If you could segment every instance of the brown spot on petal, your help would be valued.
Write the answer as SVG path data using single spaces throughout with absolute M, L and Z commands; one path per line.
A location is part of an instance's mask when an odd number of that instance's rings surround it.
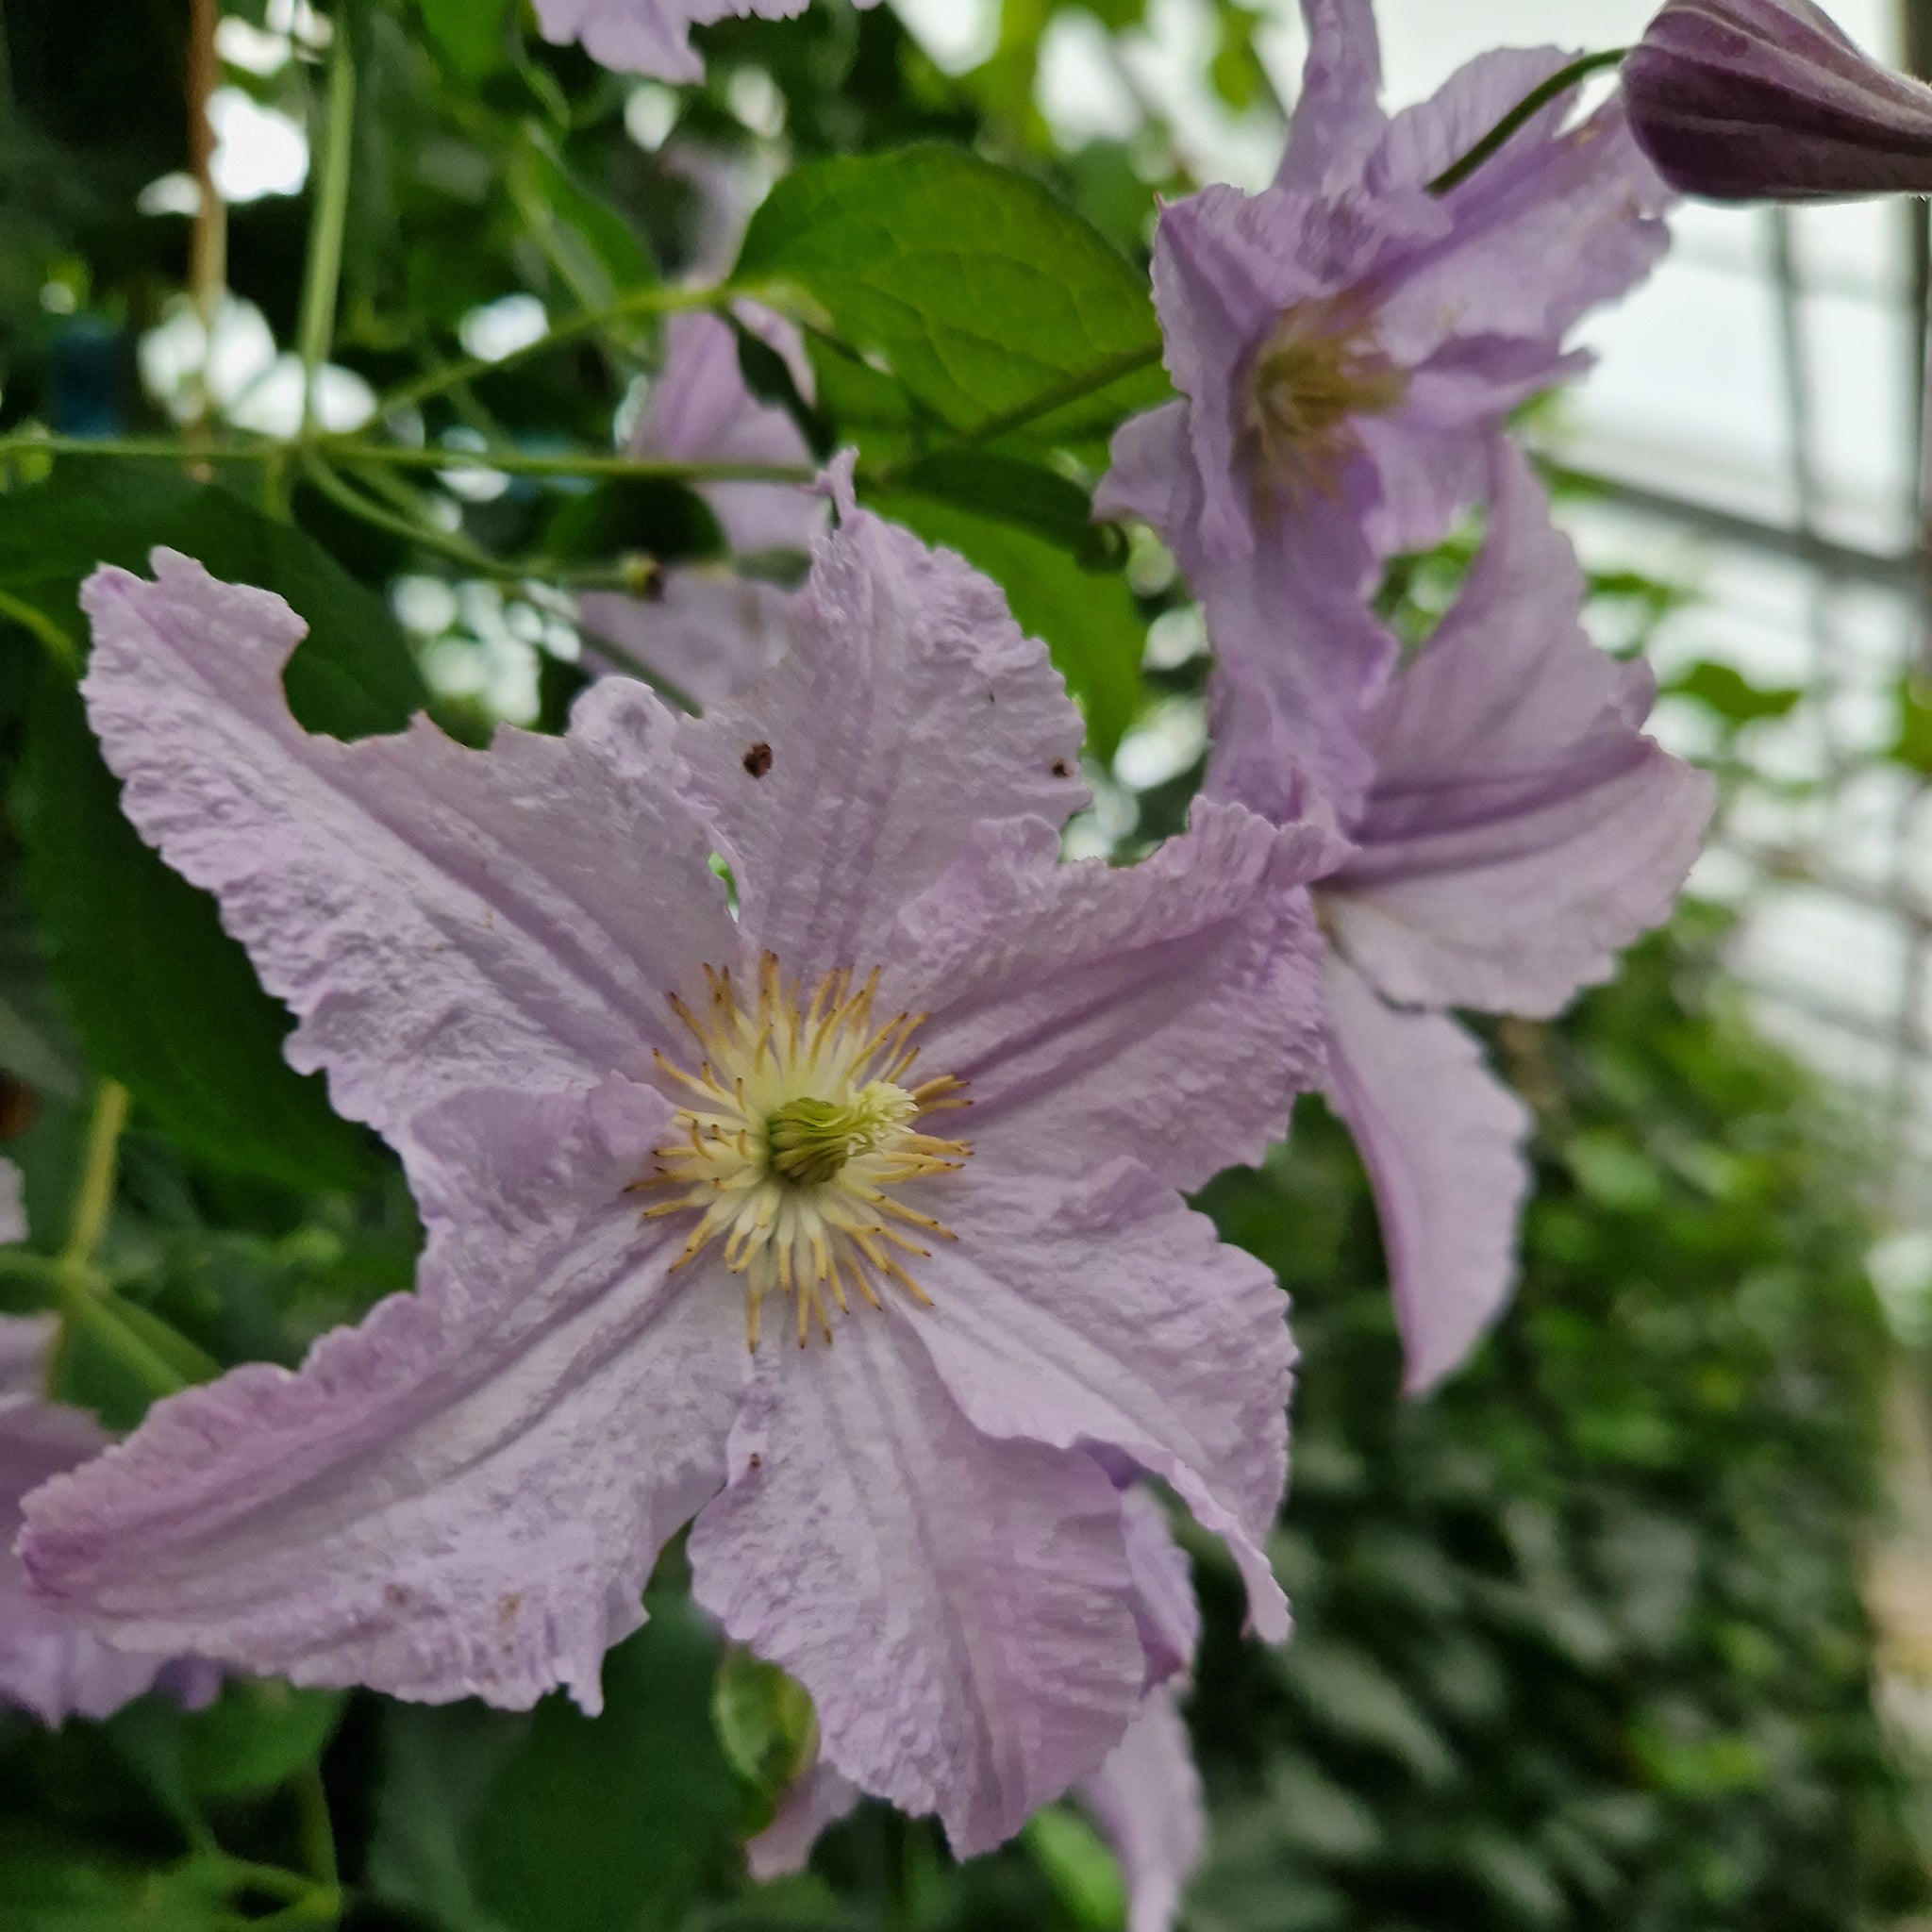
M 408 1602 L 408 1592 L 400 1586 L 392 1582 L 384 1586 L 383 1595 L 386 1606 L 392 1609 L 399 1610 L 405 1607 Z
M 747 748 L 742 759 L 743 770 L 755 779 L 763 777 L 772 768 L 774 760 L 771 745 L 764 741 L 758 741 Z
M 1071 773 L 1068 761 L 1064 758 L 1055 758 L 1051 768 L 1052 774 L 1055 777 L 1063 779 L 1070 776 Z
M 758 1453 L 753 1452 L 748 1458 L 748 1469 L 752 1471 L 759 1471 L 762 1467 L 762 1458 Z
M 523 1598 L 522 1592 L 508 1592 L 500 1598 L 498 1606 L 498 1617 L 501 1627 L 507 1634 L 513 1626 L 522 1607 Z

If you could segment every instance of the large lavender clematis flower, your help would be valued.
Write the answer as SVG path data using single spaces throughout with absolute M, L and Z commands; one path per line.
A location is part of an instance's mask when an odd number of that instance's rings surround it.
M 303 627 L 282 603 L 158 551 L 154 584 L 110 570 L 91 581 L 90 711 L 134 822 L 181 873 L 213 891 L 268 986 L 298 1014 L 289 1054 L 402 1152 L 429 1234 L 416 1289 L 320 1341 L 298 1373 L 255 1364 L 161 1403 L 129 1441 L 33 1498 L 24 1553 L 39 1588 L 126 1645 L 196 1650 L 304 1681 L 524 1707 L 559 1682 L 595 1709 L 602 1653 L 641 1621 L 641 1589 L 663 1542 L 688 1519 L 695 1592 L 733 1635 L 800 1678 L 817 1701 L 826 1761 L 863 1789 L 941 1819 L 961 1852 L 987 1847 L 1108 1756 L 1141 1702 L 1148 1607 L 1102 1449 L 1166 1480 L 1243 1562 L 1262 1634 L 1285 1635 L 1286 1608 L 1259 1551 L 1284 1484 L 1290 1346 L 1274 1283 L 1182 1205 L 1178 1192 L 1279 1136 L 1292 1091 L 1320 1074 L 1315 941 L 1303 881 L 1333 860 L 1330 835 L 1204 803 L 1186 836 L 1138 869 L 1057 865 L 1053 827 L 1077 805 L 1078 715 L 986 579 L 849 506 L 819 550 L 789 656 L 738 701 L 680 722 L 629 679 L 593 686 L 560 741 L 504 730 L 486 754 L 458 748 L 429 727 L 346 746 L 298 728 L 278 675 Z M 730 864 L 738 919 L 709 863 Z M 971 1102 L 972 1144 L 945 1137 Z
M 1932 193 L 1932 88 L 1871 60 L 1821 8 L 1804 0 L 1670 0 L 1623 63 L 1623 88 L 1635 137 L 1666 178 L 1683 192 L 1722 200 L 1807 201 L 1899 192 Z
M 650 599 L 599 591 L 580 600 L 584 626 L 690 698 L 708 704 L 737 691 L 777 660 L 789 643 L 797 593 L 715 564 L 673 566 Z M 673 316 L 666 325 L 664 361 L 630 445 L 634 456 L 673 459 L 808 466 L 811 452 L 786 411 L 758 401 L 742 379 L 733 330 L 716 315 L 694 311 Z M 733 552 L 807 551 L 824 527 L 826 503 L 810 490 L 780 484 L 727 483 L 706 486 L 705 494 Z M 812 377 L 794 329 L 781 318 L 746 304 L 743 319 L 792 363 L 803 392 L 809 396 Z
M 749 16 L 770 20 L 791 19 L 804 12 L 809 0 L 537 0 L 538 17 L 545 37 L 556 43 L 578 41 L 594 59 L 616 72 L 644 74 L 674 82 L 696 81 L 703 78 L 704 65 L 689 42 L 689 29 L 728 18 Z M 875 4 L 875 0 L 854 0 L 860 8 Z
M 1559 49 L 1491 52 L 1463 68 L 1429 101 L 1390 118 L 1378 106 L 1379 62 L 1371 0 L 1304 0 L 1312 37 L 1305 82 L 1276 183 L 1257 197 L 1214 185 L 1162 210 L 1153 274 L 1170 372 L 1184 399 L 1131 421 L 1118 433 L 1101 507 L 1145 516 L 1172 544 L 1206 601 L 1203 567 L 1237 564 L 1261 546 L 1284 545 L 1320 563 L 1326 552 L 1307 513 L 1332 499 L 1362 528 L 1374 558 L 1431 544 L 1482 488 L 1484 439 L 1511 408 L 1582 366 L 1563 346 L 1567 331 L 1590 308 L 1624 292 L 1651 269 L 1668 241 L 1659 217 L 1669 192 L 1636 146 L 1615 100 L 1566 132 L 1563 101 L 1546 107 L 1474 175 L 1438 197 L 1431 182 L 1569 59 Z
M 1714 801 L 1711 781 L 1665 753 L 1640 730 L 1655 689 L 1647 666 L 1617 664 L 1592 647 L 1579 622 L 1584 585 L 1571 546 L 1551 523 L 1547 499 L 1522 453 L 1502 437 L 1491 442 L 1489 536 L 1457 605 L 1387 693 L 1347 718 L 1359 694 L 1332 651 L 1326 609 L 1291 592 L 1216 633 L 1222 669 L 1208 790 L 1278 814 L 1295 806 L 1297 752 L 1322 729 L 1341 732 L 1325 765 L 1354 775 L 1338 807 L 1354 851 L 1316 894 L 1332 943 L 1326 967 L 1331 1098 L 1357 1139 L 1375 1191 L 1412 1389 L 1425 1388 L 1457 1365 L 1506 1299 L 1513 1277 L 1515 1217 L 1528 1180 L 1519 1149 L 1528 1123 L 1520 1103 L 1485 1071 L 1476 1043 L 1442 1012 L 1452 1007 L 1544 1017 L 1613 971 L 1616 951 L 1664 918 L 1699 846 Z M 1309 691 L 1333 699 L 1309 724 Z M 1392 660 L 1395 641 L 1383 633 L 1376 649 Z
M 205 1702 L 215 1690 L 215 1674 L 205 1665 L 128 1655 L 107 1645 L 74 1617 L 34 1597 L 12 1546 L 21 1525 L 23 1499 L 45 1480 L 99 1454 L 112 1439 L 91 1415 L 44 1398 L 48 1356 L 57 1330 L 53 1317 L 0 1318 L 0 1702 L 25 1709 L 51 1726 L 73 1715 L 100 1720 L 159 1683 L 190 1705 Z M 0 1159 L 0 1241 L 18 1240 L 26 1231 L 18 1212 L 19 1171 Z

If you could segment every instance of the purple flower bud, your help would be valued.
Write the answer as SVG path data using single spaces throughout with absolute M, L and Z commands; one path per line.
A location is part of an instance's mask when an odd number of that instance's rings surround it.
M 1623 65 L 1623 85 L 1634 135 L 1660 173 L 1680 192 L 1716 200 L 1810 201 L 1896 192 L 1932 193 L 1932 88 L 1878 65 L 1862 53 L 1827 15 L 1806 0 L 1669 0 Z

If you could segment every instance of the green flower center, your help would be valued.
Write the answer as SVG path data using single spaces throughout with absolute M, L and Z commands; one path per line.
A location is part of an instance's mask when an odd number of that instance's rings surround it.
M 855 1156 L 876 1151 L 920 1108 L 905 1090 L 883 1080 L 865 1086 L 849 1104 L 841 1105 L 804 1096 L 779 1107 L 767 1117 L 765 1133 L 769 1169 L 780 1178 L 799 1186 L 817 1186 L 832 1181 Z

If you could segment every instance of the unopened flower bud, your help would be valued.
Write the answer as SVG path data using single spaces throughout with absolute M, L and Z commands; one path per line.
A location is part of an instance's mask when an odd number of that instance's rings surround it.
M 1665 178 L 1680 192 L 1715 200 L 1813 201 L 1900 192 L 1932 193 L 1932 89 L 1873 61 L 1809 0 L 1669 0 L 1623 65 L 1623 87 L 1634 136 Z

